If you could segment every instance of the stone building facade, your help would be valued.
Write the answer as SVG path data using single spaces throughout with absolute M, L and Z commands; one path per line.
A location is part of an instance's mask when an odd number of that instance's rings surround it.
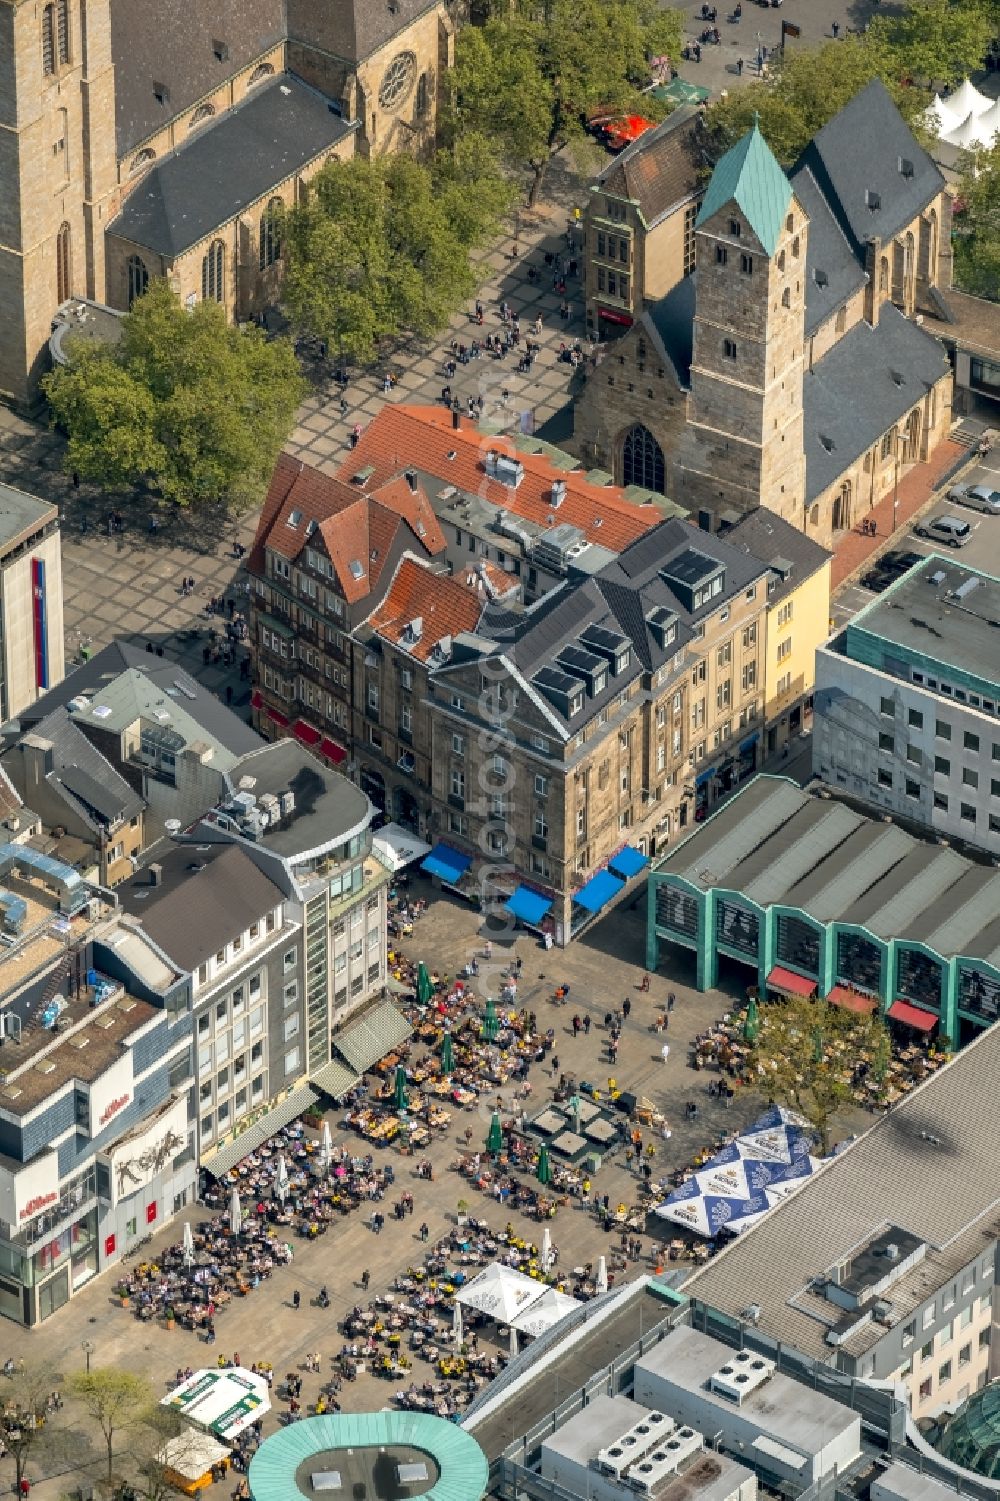
M 154 16 L 131 0 L 0 0 L 0 312 L 6 333 L 0 349 L 0 396 L 25 405 L 35 398 L 54 312 L 74 296 L 126 309 L 152 277 L 166 275 L 184 300 L 209 296 L 221 302 L 230 318 L 248 318 L 273 302 L 281 267 L 280 240 L 267 225 L 269 207 L 292 202 L 310 176 L 331 156 L 425 148 L 433 136 L 442 73 L 453 59 L 453 28 L 442 0 L 399 0 L 380 8 L 360 0 L 339 0 L 321 9 L 302 0 L 231 0 L 211 14 L 174 0 L 158 5 Z M 311 155 L 292 150 L 268 132 L 247 136 L 254 93 L 290 88 L 301 106 L 307 92 L 327 111 L 328 136 Z M 141 194 L 150 210 L 143 237 L 136 240 L 134 218 Z M 182 226 L 192 215 L 205 232 L 192 241 Z
M 818 133 L 790 174 L 783 173 L 756 127 L 718 163 L 702 200 L 695 230 L 695 270 L 644 311 L 623 339 L 594 355 L 576 412 L 576 445 L 587 461 L 608 469 L 623 483 L 645 483 L 671 496 L 713 529 L 764 504 L 826 547 L 892 488 L 906 464 L 926 459 L 951 425 L 951 373 L 942 349 L 915 317 L 950 280 L 950 203 L 942 176 L 908 130 L 882 86 L 875 81 Z

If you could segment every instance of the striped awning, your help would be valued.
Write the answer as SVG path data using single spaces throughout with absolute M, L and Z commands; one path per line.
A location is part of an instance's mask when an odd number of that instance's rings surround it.
M 383 1001 L 333 1036 L 334 1048 L 356 1073 L 361 1074 L 380 1060 L 411 1035 L 413 1026 L 391 1001 Z
M 259 1148 L 280 1130 L 294 1120 L 315 1103 L 317 1096 L 311 1085 L 307 1084 L 294 1090 L 284 1099 L 275 1104 L 270 1110 L 206 1160 L 203 1156 L 201 1165 L 217 1180 L 241 1162 L 245 1157 Z
M 335 1058 L 315 1072 L 310 1081 L 311 1085 L 339 1103 L 360 1081 L 360 1076 L 339 1058 Z

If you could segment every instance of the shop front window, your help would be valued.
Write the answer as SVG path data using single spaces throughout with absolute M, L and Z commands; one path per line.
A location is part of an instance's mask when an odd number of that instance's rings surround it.
M 875 942 L 858 934 L 840 933 L 837 938 L 837 981 L 876 995 L 880 992 L 881 976 L 881 950 Z
M 918 950 L 905 948 L 900 951 L 896 989 L 899 996 L 937 1010 L 941 1001 L 941 967 L 938 961 Z
M 811 924 L 797 917 L 782 914 L 778 916 L 777 933 L 777 958 L 782 963 L 789 964 L 811 976 L 818 975 L 819 959 L 819 933 Z
M 719 900 L 716 909 L 716 938 L 718 943 L 755 959 L 758 953 L 759 935 L 759 919 L 757 914 L 734 902 Z
M 959 1009 L 994 1022 L 1000 1015 L 1000 979 L 971 967 L 964 966 L 959 969 Z

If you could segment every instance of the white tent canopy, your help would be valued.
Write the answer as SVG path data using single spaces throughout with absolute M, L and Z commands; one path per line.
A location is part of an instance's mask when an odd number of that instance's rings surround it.
M 230 1448 L 206 1432 L 190 1428 L 167 1441 L 158 1456 L 159 1462 L 186 1481 L 194 1481 L 207 1473 L 213 1466 L 230 1457 Z
M 546 1290 L 546 1285 L 496 1261 L 486 1268 L 456 1293 L 456 1300 L 464 1306 L 485 1314 L 501 1324 L 510 1324 L 532 1304 L 540 1299 Z
M 1000 104 L 977 90 L 967 77 L 957 90 L 947 97 L 936 96 L 923 114 L 924 124 L 942 142 L 962 150 L 973 150 L 980 147 L 992 147 L 1000 134 Z
M 523 1334 L 536 1337 L 560 1321 L 575 1308 L 582 1305 L 578 1299 L 549 1286 L 540 1297 L 513 1320 L 513 1327 Z
M 958 88 L 942 102 L 951 114 L 961 120 L 971 113 L 977 115 L 983 113 L 991 107 L 994 101 L 976 89 L 967 76 Z
M 987 123 L 985 114 L 978 116 L 970 111 L 958 127 L 950 131 L 941 138 L 947 143 L 961 149 L 972 149 L 978 146 L 991 146 L 996 130 Z
M 390 823 L 381 828 L 373 837 L 373 851 L 382 862 L 391 872 L 395 873 L 431 852 L 431 846 L 397 823 Z
M 962 118 L 950 105 L 950 101 L 943 99 L 936 93 L 933 100 L 924 113 L 924 120 L 927 127 L 935 136 L 942 137 L 959 126 Z

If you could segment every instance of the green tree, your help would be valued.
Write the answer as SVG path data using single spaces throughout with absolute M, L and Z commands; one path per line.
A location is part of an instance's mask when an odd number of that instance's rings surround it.
M 325 341 L 342 358 L 363 362 L 373 357 L 380 339 L 407 332 L 427 336 L 445 325 L 452 311 L 476 288 L 468 250 L 495 232 L 511 194 L 483 138 L 472 134 L 429 167 L 405 155 L 327 165 L 312 182 L 306 201 L 287 212 L 284 237 L 288 259 L 282 299 L 299 329 Z
M 153 1388 L 145 1377 L 122 1369 L 111 1367 L 95 1367 L 89 1372 L 77 1372 L 71 1380 L 71 1389 L 102 1434 L 106 1447 L 109 1483 L 114 1479 L 114 1443 L 116 1435 L 128 1434 L 143 1426 L 155 1402 Z
M 954 206 L 952 242 L 954 254 L 954 280 L 969 294 L 1000 301 L 1000 145 L 967 157 Z
M 565 145 L 581 138 L 588 118 L 600 110 L 640 110 L 649 116 L 661 113 L 652 97 L 641 92 L 650 77 L 649 59 L 656 55 L 680 56 L 681 18 L 677 11 L 660 9 L 654 0 L 544 0 L 543 4 L 519 6 L 492 16 L 482 28 L 464 28 L 457 37 L 455 67 L 448 80 L 449 100 L 444 119 L 445 137 L 457 138 L 470 129 L 490 135 L 511 167 L 521 171 L 526 163 L 532 174 L 529 203 L 537 200 L 549 162 Z
M 928 85 L 957 83 L 966 75 L 981 68 L 989 42 L 994 32 L 995 19 L 990 15 L 990 7 L 975 0 L 910 0 L 906 6 L 873 21 L 868 36 L 878 45 L 884 45 L 895 59 L 900 77 L 908 77 Z
M 853 1098 L 851 1075 L 862 1058 L 881 1067 L 888 1041 L 884 1025 L 877 1016 L 861 1014 L 823 1002 L 794 998 L 760 1006 L 760 1027 L 752 1059 L 759 1087 L 778 1103 L 797 1111 L 812 1125 L 820 1139 L 823 1154 L 828 1153 L 831 1121 Z
M 55 1372 L 47 1366 L 25 1368 L 21 1366 L 15 1374 L 9 1387 L 5 1389 L 0 1433 L 5 1448 L 12 1455 L 15 1465 L 15 1491 L 20 1492 L 20 1485 L 31 1453 L 45 1438 L 47 1447 L 51 1446 L 50 1426 L 54 1417 L 47 1412 L 48 1397 L 59 1385 Z
M 71 343 L 71 363 L 53 370 L 43 381 L 53 421 L 67 433 L 66 469 L 113 489 L 144 483 L 181 506 L 223 502 L 239 510 L 256 504 L 263 494 L 305 388 L 291 345 L 283 340 L 268 341 L 257 328 L 227 326 L 223 310 L 213 302 L 201 302 L 186 311 L 164 281 L 157 281 L 125 317 L 122 339 L 115 348 Z

